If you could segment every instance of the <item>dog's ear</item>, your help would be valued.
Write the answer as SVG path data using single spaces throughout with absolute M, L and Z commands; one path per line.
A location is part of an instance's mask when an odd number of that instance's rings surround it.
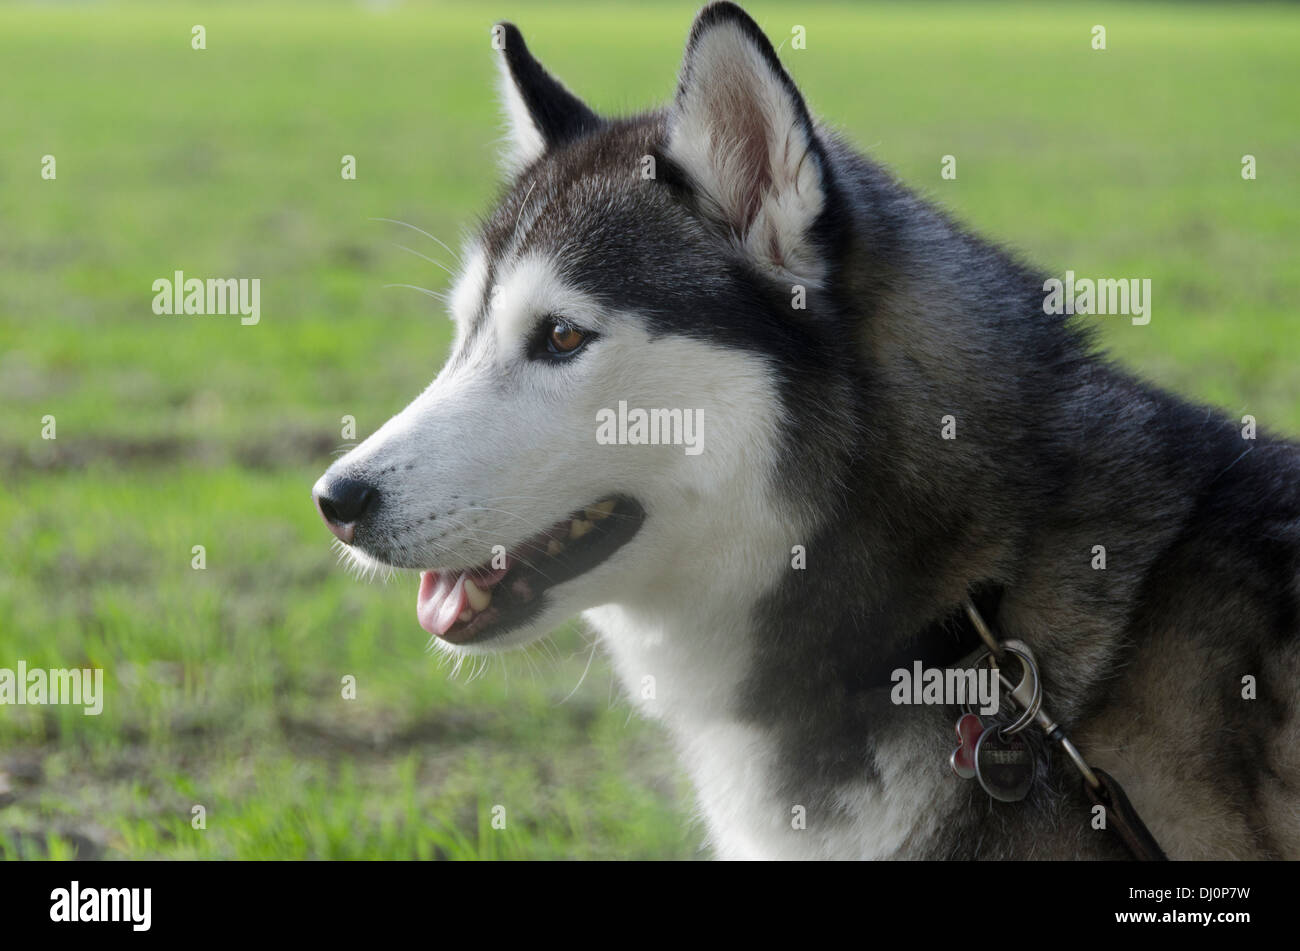
M 746 13 L 732 3 L 715 3 L 701 11 L 690 32 L 675 101 L 669 112 L 666 154 L 686 175 L 706 214 L 718 221 L 757 263 L 798 275 L 815 276 L 819 269 L 809 230 L 827 202 L 828 164 L 802 96 L 780 63 L 768 39 Z
M 510 129 L 510 143 L 505 157 L 508 165 L 515 170 L 523 168 L 556 146 L 599 128 L 601 121 L 597 115 L 546 71 L 530 52 L 518 28 L 507 22 L 500 22 L 493 27 L 493 46 L 500 50 L 501 93 Z

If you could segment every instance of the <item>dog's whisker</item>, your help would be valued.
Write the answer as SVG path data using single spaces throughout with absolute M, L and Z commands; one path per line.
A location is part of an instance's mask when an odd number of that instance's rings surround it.
M 530 184 L 524 198 L 517 216 L 515 228 L 512 237 L 513 242 L 518 240 L 518 231 L 524 210 L 525 210 L 531 197 L 532 192 L 536 184 L 536 178 Z
M 569 693 L 556 705 L 562 705 L 575 695 L 584 683 L 589 672 L 596 653 L 597 646 L 597 642 L 593 640 L 591 644 L 591 649 L 584 669 L 577 683 Z
M 423 254 L 405 245 L 395 244 L 394 246 L 441 268 L 455 278 L 456 272 L 440 261 Z
M 459 255 L 455 250 L 439 239 L 428 232 L 410 223 L 400 220 L 383 217 L 370 218 L 370 220 L 397 224 L 417 232 L 435 242 L 450 254 L 451 254 L 458 264 L 464 264 Z
M 405 288 L 415 290 L 429 297 L 439 300 L 445 304 L 449 304 L 451 300 L 449 295 L 416 285 L 404 283 L 394 283 L 382 285 L 385 289 L 390 288 Z
M 534 520 L 530 519 L 511 511 L 497 508 L 482 506 L 465 506 L 458 511 L 473 512 L 488 512 L 506 515 L 524 522 L 535 535 L 547 530 L 551 526 L 541 525 Z

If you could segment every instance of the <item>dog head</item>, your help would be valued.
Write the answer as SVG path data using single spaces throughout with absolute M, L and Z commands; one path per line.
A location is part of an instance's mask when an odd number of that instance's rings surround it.
M 829 160 L 803 100 L 754 21 L 729 3 L 703 10 L 691 30 L 675 100 L 664 110 L 626 119 L 602 119 L 542 68 L 511 24 L 494 27 L 510 134 L 507 162 L 513 177 L 503 198 L 465 254 L 451 300 L 456 339 L 448 362 L 423 394 L 327 471 L 313 491 L 321 515 L 359 563 L 419 570 L 421 575 L 417 612 L 423 628 L 460 652 L 478 652 L 528 642 L 581 611 L 598 605 L 667 596 L 666 576 L 683 574 L 703 589 L 720 562 L 730 559 L 746 522 L 799 508 L 805 500 L 782 498 L 778 469 L 820 423 L 790 399 L 791 391 L 816 392 L 836 351 L 834 336 L 812 318 L 829 276 L 834 231 Z

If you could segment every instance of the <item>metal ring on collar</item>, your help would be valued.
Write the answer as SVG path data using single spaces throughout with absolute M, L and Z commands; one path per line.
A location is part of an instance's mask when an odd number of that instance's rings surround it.
M 1041 707 L 1043 698 L 1043 685 L 1036 663 L 1031 654 L 1005 642 L 1001 645 L 1005 653 L 1014 654 L 1023 665 L 1025 676 L 1033 677 L 1033 691 L 1029 703 L 1018 718 L 1000 731 L 1004 737 L 1013 735 L 1023 730 L 1033 722 Z

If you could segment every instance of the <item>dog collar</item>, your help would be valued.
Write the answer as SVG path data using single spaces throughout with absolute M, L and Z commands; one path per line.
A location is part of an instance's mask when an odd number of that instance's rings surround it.
M 867 678 L 869 684 L 889 685 L 892 671 L 901 668 L 910 668 L 918 659 L 925 667 L 940 668 L 969 668 L 984 646 L 979 630 L 968 614 L 959 606 L 943 618 L 927 626 L 901 649 L 876 661 L 872 666 Z M 995 616 L 1002 594 L 1002 588 L 994 584 L 986 584 L 973 589 L 970 598 L 987 616 Z

